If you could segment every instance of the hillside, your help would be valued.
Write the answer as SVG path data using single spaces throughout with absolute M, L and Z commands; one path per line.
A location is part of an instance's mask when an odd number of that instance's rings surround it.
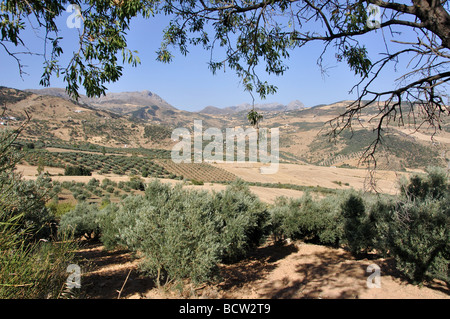
M 30 121 L 23 131 L 21 139 L 40 140 L 48 144 L 69 143 L 75 144 L 80 143 L 91 143 L 112 146 L 122 146 L 126 143 L 137 147 L 138 143 L 133 143 L 134 140 L 139 141 L 143 131 L 131 122 L 117 114 L 106 110 L 98 110 L 86 105 L 73 102 L 61 97 L 37 94 L 29 92 L 24 93 L 14 89 L 0 88 L 1 100 L 7 100 L 5 113 L 10 117 L 14 117 L 17 121 L 9 121 L 6 125 L 13 127 L 17 126 L 26 119 L 26 114 L 30 115 Z M 15 96 L 22 96 L 20 100 L 11 100 Z
M 161 108 L 174 110 L 175 108 L 168 103 L 159 96 L 147 90 L 148 91 L 134 92 L 109 93 L 98 98 L 90 98 L 84 95 L 80 95 L 79 99 L 79 103 L 93 107 L 97 109 L 111 111 L 122 115 L 136 110 L 142 107 L 155 105 Z M 29 89 L 24 91 L 41 95 L 59 97 L 67 100 L 71 100 L 65 89 L 59 88 L 45 88 L 43 89 Z
M 149 91 L 139 92 L 111 93 L 105 97 L 88 103 L 76 103 L 68 99 L 61 90 L 53 89 L 41 90 L 45 95 L 1 87 L 0 92 L 0 101 L 6 108 L 5 116 L 15 117 L 16 121 L 4 121 L 6 125 L 16 127 L 25 117 L 25 111 L 32 117 L 22 136 L 23 139 L 34 141 L 40 140 L 51 146 L 60 145 L 96 145 L 117 148 L 159 148 L 170 150 L 175 143 L 169 139 L 174 128 L 192 128 L 194 120 L 203 120 L 203 129 L 218 127 L 225 133 L 225 129 L 239 126 L 249 128 L 244 105 L 242 111 L 224 115 L 225 110 L 208 107 L 212 114 L 179 110 L 169 105 L 157 95 Z M 342 101 L 327 105 L 320 105 L 309 108 L 301 108 L 301 102 L 292 102 L 290 110 L 278 109 L 273 104 L 270 111 L 262 111 L 263 117 L 260 127 L 280 128 L 280 158 L 283 163 L 304 163 L 320 166 L 337 166 L 348 168 L 361 166 L 359 161 L 363 153 L 374 140 L 376 136 L 373 132 L 374 124 L 370 122 L 379 109 L 375 106 L 368 108 L 361 115 L 359 125 L 353 127 L 353 132 L 345 131 L 334 141 L 330 141 L 327 135 L 328 129 L 326 123 L 343 112 L 353 101 Z M 450 155 L 450 120 L 443 123 L 443 130 L 436 132 L 429 128 L 413 130 L 407 126 L 400 127 L 395 123 L 391 123 L 377 154 L 379 169 L 396 170 L 423 169 L 429 165 L 446 166 Z M 204 147 L 210 142 L 204 141 Z
M 297 100 L 292 101 L 286 105 L 280 103 L 276 103 L 256 104 L 254 106 L 256 110 L 264 112 L 269 112 L 292 111 L 301 110 L 305 109 L 305 105 L 301 102 Z M 234 114 L 242 112 L 247 112 L 252 109 L 252 105 L 247 103 L 243 103 L 235 106 L 231 106 L 223 108 L 219 108 L 214 106 L 208 106 L 203 109 L 198 113 L 205 114 L 217 115 L 224 114 Z
M 148 127 L 160 127 L 171 132 L 175 127 L 191 127 L 193 123 L 193 114 L 189 112 L 178 110 L 160 100 L 160 105 L 144 106 L 147 98 L 148 103 L 157 96 L 148 92 L 143 94 L 125 94 L 112 95 L 116 99 L 106 98 L 100 102 L 86 104 L 86 97 L 81 97 L 78 103 L 69 99 L 60 89 L 44 89 L 42 95 L 29 91 L 23 91 L 10 88 L 0 87 L 0 103 L 6 108 L 4 116 L 14 118 L 13 120 L 2 122 L 4 126 L 17 127 L 30 115 L 30 121 L 20 137 L 34 141 L 39 140 L 49 145 L 72 144 L 92 144 L 110 147 L 145 148 L 170 148 L 170 135 L 162 139 L 153 137 L 148 135 Z M 196 115 L 195 119 L 203 120 L 206 126 L 220 126 L 224 122 L 207 115 Z M 124 107 L 114 107 L 114 105 L 125 105 Z M 127 105 L 123 104 L 125 100 L 129 102 Z

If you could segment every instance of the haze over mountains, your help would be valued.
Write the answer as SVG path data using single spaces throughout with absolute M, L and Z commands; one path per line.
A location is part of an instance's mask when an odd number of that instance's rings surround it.
M 145 91 L 109 93 L 99 98 L 89 98 L 86 96 L 80 95 L 79 103 L 88 105 L 97 109 L 112 111 L 123 115 L 128 113 L 137 111 L 143 107 L 151 107 L 156 106 L 163 109 L 175 111 L 178 110 L 158 95 L 146 89 Z M 280 103 L 276 103 L 255 104 L 255 109 L 266 112 L 291 111 L 304 109 L 305 105 L 300 100 L 295 100 L 286 105 Z M 215 115 L 228 114 L 232 114 L 250 110 L 253 106 L 248 103 L 243 103 L 235 106 L 231 106 L 223 108 L 219 108 L 214 106 L 208 106 L 196 113 Z M 29 89 L 25 91 L 41 95 L 54 96 L 69 100 L 71 99 L 63 88 L 45 88 L 43 89 Z
M 267 112 L 280 111 L 291 111 L 304 109 L 305 105 L 299 100 L 295 100 L 286 105 L 278 103 L 255 104 L 255 109 L 258 110 Z M 238 113 L 243 111 L 247 111 L 251 109 L 252 105 L 248 103 L 244 103 L 236 106 L 231 106 L 224 108 L 220 108 L 213 106 L 208 106 L 199 112 L 199 113 L 220 115 L 218 114 L 229 114 Z

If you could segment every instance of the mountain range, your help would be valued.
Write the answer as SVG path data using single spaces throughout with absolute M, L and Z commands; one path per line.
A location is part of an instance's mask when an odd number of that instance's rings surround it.
M 1 125 L 13 128 L 26 119 L 25 114 L 29 114 L 31 119 L 21 134 L 21 138 L 27 141 L 40 141 L 46 145 L 92 145 L 112 147 L 171 149 L 174 144 L 170 137 L 175 128 L 192 128 L 194 120 L 202 120 L 204 129 L 213 127 L 222 129 L 240 126 L 245 128 L 250 126 L 244 112 L 251 109 L 252 105 L 242 104 L 221 109 L 211 106 L 199 112 L 189 112 L 175 108 L 151 91 L 115 93 L 109 93 L 104 97 L 97 99 L 90 99 L 82 95 L 78 102 L 71 101 L 63 89 L 23 90 L 0 87 L 0 104 L 3 108 Z M 280 129 L 280 157 L 283 161 L 327 166 L 336 165 L 359 166 L 358 161 L 362 153 L 374 141 L 377 122 L 372 120 L 379 114 L 379 108 L 377 104 L 364 109 L 360 115 L 359 125 L 352 126 L 353 132 L 342 132 L 332 144 L 326 135 L 328 127 L 327 122 L 343 113 L 353 101 L 342 101 L 327 105 L 319 105 L 305 108 L 301 101 L 294 101 L 286 105 L 276 103 L 255 105 L 256 109 L 265 111 L 261 127 Z M 406 127 L 400 127 L 395 123 L 391 123 L 381 146 L 384 164 L 389 169 L 424 168 L 430 165 L 444 164 L 450 153 L 450 119 L 445 118 L 442 124 L 443 130 L 437 133 L 424 128 L 413 132 Z M 382 167 L 380 160 L 377 167 Z
M 131 92 L 109 93 L 98 98 L 90 98 L 84 95 L 80 95 L 78 103 L 86 105 L 98 109 L 112 111 L 122 115 L 131 112 L 135 111 L 139 108 L 146 106 L 157 106 L 165 109 L 174 110 L 176 109 L 155 93 L 146 90 L 139 92 Z M 67 100 L 71 100 L 65 89 L 59 88 L 46 88 L 42 89 L 29 89 L 24 91 L 37 94 L 39 95 L 59 97 Z
M 305 106 L 300 100 L 295 100 L 286 105 L 279 103 L 255 104 L 254 107 L 257 110 L 266 112 L 270 112 L 293 111 L 300 110 L 305 108 Z M 219 115 L 220 114 L 231 114 L 252 110 L 252 105 L 248 103 L 244 103 L 235 106 L 231 106 L 223 108 L 219 108 L 214 106 L 208 106 L 201 110 L 199 113 Z
M 104 96 L 97 98 L 90 98 L 81 94 L 78 102 L 98 109 L 112 111 L 122 115 L 138 111 L 143 107 L 151 108 L 155 106 L 162 109 L 174 111 L 178 109 L 171 105 L 158 95 L 148 90 L 143 91 L 112 93 L 108 93 Z M 266 112 L 274 112 L 300 110 L 305 108 L 304 104 L 299 100 L 295 100 L 286 105 L 278 103 L 255 104 L 255 109 Z M 243 103 L 235 106 L 231 106 L 223 108 L 219 108 L 214 106 L 208 106 L 196 113 L 213 115 L 228 114 L 232 114 L 252 110 L 252 105 L 248 103 Z M 28 89 L 24 91 L 42 95 L 59 97 L 67 100 L 71 100 L 65 89 L 59 88 L 45 88 L 43 89 Z

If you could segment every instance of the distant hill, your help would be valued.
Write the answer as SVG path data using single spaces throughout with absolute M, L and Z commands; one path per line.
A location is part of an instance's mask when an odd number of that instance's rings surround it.
M 6 107 L 6 111 L 0 122 L 0 126 L 16 127 L 26 119 L 26 114 L 30 114 L 31 120 L 27 125 L 21 136 L 28 139 L 34 140 L 38 139 L 53 144 L 59 144 L 63 141 L 73 143 L 92 143 L 105 146 L 120 147 L 126 145 L 130 147 L 160 147 L 167 148 L 170 143 L 170 138 L 162 139 L 150 138 L 147 127 L 158 125 L 171 131 L 175 128 L 180 127 L 190 128 L 195 120 L 202 120 L 206 127 L 227 127 L 231 125 L 226 119 L 216 118 L 206 114 L 193 113 L 176 109 L 165 102 L 159 96 L 148 91 L 115 94 L 93 101 L 81 96 L 79 102 L 72 101 L 63 89 L 28 90 L 24 91 L 0 86 L 0 104 Z M 13 120 L 7 120 L 10 116 Z
M 111 111 L 122 115 L 131 112 L 135 111 L 140 108 L 155 105 L 162 109 L 176 110 L 176 108 L 171 105 L 155 93 L 145 90 L 146 91 L 134 92 L 109 93 L 99 98 L 89 98 L 84 95 L 80 95 L 79 103 L 88 105 L 97 109 Z M 29 89 L 24 91 L 42 95 L 59 97 L 67 100 L 71 100 L 65 89 L 59 88 L 46 88 L 42 89 Z
M 67 100 L 71 100 L 65 89 L 61 88 L 44 88 L 42 89 L 27 89 L 23 91 L 27 92 L 34 93 L 39 95 L 59 97 Z M 83 100 L 88 97 L 81 95 L 81 99 Z
M 28 90 L 24 91 L 0 86 L 0 105 L 6 108 L 1 120 L 1 126 L 15 128 L 25 117 L 25 111 L 32 117 L 21 137 L 32 141 L 39 140 L 49 145 L 86 143 L 116 147 L 134 147 L 171 149 L 174 142 L 170 140 L 171 132 L 176 128 L 185 128 L 192 130 L 194 120 L 203 120 L 203 130 L 214 127 L 222 129 L 240 126 L 244 128 L 250 127 L 245 113 L 252 108 L 248 103 L 223 109 L 212 106 L 207 107 L 200 112 L 189 112 L 174 108 L 157 95 L 149 91 L 137 92 L 113 93 L 101 99 L 90 100 L 83 97 L 78 104 L 69 100 L 63 89 Z M 357 167 L 360 158 L 365 149 L 373 142 L 375 137 L 374 130 L 379 107 L 375 104 L 364 109 L 360 116 L 360 121 L 353 126 L 353 132 L 343 132 L 332 142 L 325 134 L 329 128 L 326 123 L 344 112 L 353 101 L 341 101 L 331 104 L 305 108 L 301 102 L 294 101 L 285 106 L 277 103 L 257 105 L 256 108 L 265 112 L 260 127 L 273 128 L 280 128 L 280 159 L 285 162 L 302 163 L 325 166 Z M 408 122 L 402 127 L 395 122 L 391 122 L 379 151 L 380 158 L 378 168 L 399 170 L 424 168 L 430 165 L 445 165 L 450 153 L 450 118 L 445 118 L 441 124 L 444 129 L 438 132 L 424 127 L 416 131 L 408 129 Z
M 136 110 L 142 107 L 157 106 L 161 109 L 165 109 L 173 111 L 177 109 L 171 105 L 159 96 L 158 95 L 147 90 L 144 91 L 136 92 L 108 93 L 100 98 L 92 99 L 88 99 L 87 102 L 94 107 L 101 109 L 106 109 L 114 111 L 118 113 L 123 114 L 131 112 Z
M 216 115 L 223 114 L 227 114 L 231 112 L 226 108 L 224 108 L 224 109 L 213 106 L 208 106 L 206 107 L 200 111 L 199 112 L 199 113 L 206 114 Z
M 255 109 L 261 111 L 270 112 L 291 111 L 295 111 L 304 109 L 305 107 L 303 103 L 297 100 L 295 100 L 286 105 L 278 103 L 255 104 Z M 200 113 L 216 115 L 223 114 L 233 114 L 245 111 L 249 111 L 252 109 L 252 105 L 248 103 L 245 103 L 234 106 L 231 106 L 223 108 L 219 108 L 214 106 L 209 106 L 198 112 Z

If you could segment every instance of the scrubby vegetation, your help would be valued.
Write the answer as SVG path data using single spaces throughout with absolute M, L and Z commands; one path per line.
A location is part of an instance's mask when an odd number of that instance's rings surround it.
M 440 156 L 438 149 L 416 140 L 412 137 L 395 130 L 390 130 L 384 134 L 383 139 L 379 148 L 377 157 L 383 154 L 387 154 L 400 160 L 403 166 L 397 168 L 425 168 L 428 166 L 438 166 L 444 164 Z M 373 142 L 376 138 L 376 131 L 363 129 L 353 131 L 345 130 L 339 135 L 338 144 L 330 143 L 329 138 L 326 134 L 320 134 L 315 137 L 314 141 L 310 144 L 309 155 L 306 161 L 316 164 L 320 164 L 324 159 L 324 155 L 331 158 L 335 158 L 339 156 L 347 157 L 351 157 L 356 154 L 362 154 Z M 355 156 L 356 159 L 362 156 Z
M 189 279 L 195 282 L 211 281 L 217 278 L 218 263 L 237 262 L 271 235 L 280 244 L 287 239 L 304 241 L 322 245 L 347 248 L 355 257 L 362 257 L 372 254 L 394 259 L 398 270 L 408 279 L 416 283 L 436 278 L 448 283 L 450 242 L 450 184 L 445 172 L 430 168 L 427 175 L 413 177 L 408 181 L 402 181 L 402 194 L 398 197 L 366 194 L 352 190 L 335 192 L 321 199 L 314 199 L 308 192 L 300 199 L 278 198 L 274 205 L 265 205 L 250 192 L 247 183 L 238 180 L 229 185 L 225 191 L 214 193 L 185 189 L 180 183 L 175 187 L 156 181 L 146 186 L 144 196 L 127 196 L 119 204 L 110 204 L 101 209 L 81 203 L 70 213 L 63 216 L 60 225 L 71 225 L 77 236 L 99 237 L 107 248 L 125 247 L 143 255 L 142 270 L 154 278 L 158 284 L 162 281 Z
M 144 128 L 144 138 L 149 139 L 155 142 L 159 142 L 170 138 L 172 133 L 172 130 L 166 126 L 153 124 L 154 125 L 146 125 Z
M 320 244 L 346 247 L 356 256 L 362 256 L 370 252 L 395 259 L 397 268 L 405 277 L 413 282 L 418 283 L 436 278 L 449 283 L 450 241 L 450 182 L 445 170 L 429 169 L 427 175 L 422 176 L 418 175 L 402 183 L 402 193 L 400 197 L 377 196 L 348 191 L 314 201 L 308 194 L 299 200 L 279 199 L 270 211 L 272 218 L 273 234 L 278 241 L 287 238 L 304 240 Z
M 92 171 L 91 170 L 86 168 L 83 166 L 69 166 L 69 165 L 65 167 L 65 170 L 64 175 L 67 176 L 90 176 L 92 175 Z
M 75 246 L 70 240 L 56 241 L 56 218 L 45 205 L 49 193 L 47 179 L 39 179 L 35 182 L 22 180 L 18 174 L 14 172 L 14 168 L 23 155 L 11 146 L 17 137 L 17 133 L 1 130 L 0 135 L 0 289 L 0 298 L 56 298 L 61 297 L 64 290 L 67 277 L 66 269 L 69 264 L 73 263 Z
M 109 250 L 118 246 L 126 247 L 133 251 L 142 253 L 145 257 L 141 266 L 142 270 L 153 276 L 159 285 L 160 280 L 189 279 L 198 282 L 212 280 L 218 275 L 218 262 L 233 262 L 244 256 L 253 248 L 260 244 L 268 233 L 268 213 L 266 208 L 248 189 L 243 183 L 237 182 L 229 186 L 226 191 L 214 194 L 200 191 L 183 189 L 181 185 L 174 187 L 155 181 L 148 185 L 143 196 L 129 196 L 118 205 L 112 204 L 99 211 L 90 211 L 94 208 L 81 202 L 71 213 L 64 215 L 61 221 L 62 231 L 78 230 L 75 235 L 95 234 L 100 224 L 101 240 Z M 87 221 L 92 226 L 86 226 Z
M 165 160 L 161 160 L 157 162 L 166 170 L 175 176 L 183 177 L 184 179 L 191 180 L 206 182 L 231 182 L 237 179 L 237 176 L 225 170 L 218 167 L 213 166 L 207 163 L 174 163 L 173 161 Z
M 88 172 L 98 172 L 102 174 L 112 174 L 122 175 L 135 174 L 145 175 L 145 177 L 171 178 L 175 178 L 176 175 L 168 171 L 162 166 L 158 164 L 154 161 L 146 157 L 119 155 L 105 155 L 98 153 L 66 152 L 50 152 L 41 149 L 28 152 L 24 159 L 28 164 L 37 166 L 40 162 L 44 167 L 51 167 L 66 168 L 65 175 L 76 176 L 90 176 Z

